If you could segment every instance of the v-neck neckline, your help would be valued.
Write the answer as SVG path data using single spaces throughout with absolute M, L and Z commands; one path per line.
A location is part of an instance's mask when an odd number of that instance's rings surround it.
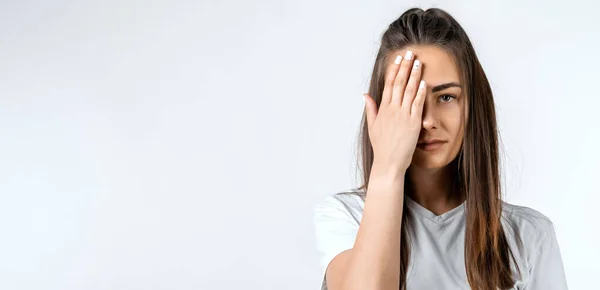
M 412 199 L 407 195 L 405 195 L 405 202 L 408 208 L 419 215 L 428 219 L 438 224 L 448 220 L 462 213 L 466 205 L 466 200 L 464 201 L 458 206 L 440 215 L 437 215 L 428 209 L 418 203 Z

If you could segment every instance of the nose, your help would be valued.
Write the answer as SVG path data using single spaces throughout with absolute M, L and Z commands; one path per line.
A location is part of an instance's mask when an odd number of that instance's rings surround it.
M 438 120 L 436 118 L 435 110 L 435 106 L 432 104 L 430 104 L 430 99 L 429 94 L 428 94 L 424 103 L 422 118 L 422 128 L 425 130 L 433 130 L 437 128 L 438 124 L 437 125 Z

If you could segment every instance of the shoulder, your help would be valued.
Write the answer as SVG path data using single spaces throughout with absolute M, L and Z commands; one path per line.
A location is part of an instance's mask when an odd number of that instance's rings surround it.
M 549 217 L 539 211 L 529 207 L 509 203 L 502 201 L 502 214 L 504 218 L 514 226 L 517 226 L 522 229 L 532 230 L 539 235 L 543 235 L 547 233 L 553 227 L 553 223 Z
M 320 260 L 322 277 L 325 277 L 326 270 L 329 264 L 339 253 L 352 248 L 357 235 L 364 207 L 364 198 L 363 191 L 358 189 L 353 189 L 325 196 L 314 208 L 313 217 L 313 225 L 315 237 L 315 246 Z M 323 287 L 325 284 L 325 280 L 323 280 Z
M 505 229 L 506 236 L 513 252 L 524 264 L 526 268 L 524 279 L 527 289 L 567 289 L 566 280 L 559 246 L 554 224 L 547 216 L 538 211 L 528 207 L 503 203 L 503 214 L 506 218 L 502 220 L 508 225 Z
M 316 221 L 329 218 L 345 219 L 353 221 L 357 224 L 360 222 L 364 208 L 364 190 L 355 188 L 328 195 L 317 203 L 313 210 L 313 216 Z
M 502 220 L 507 238 L 510 240 L 509 243 L 513 244 L 520 254 L 523 260 L 529 261 L 535 256 L 537 252 L 546 240 L 555 238 L 554 224 L 550 218 L 541 212 L 530 207 L 517 205 L 502 201 Z

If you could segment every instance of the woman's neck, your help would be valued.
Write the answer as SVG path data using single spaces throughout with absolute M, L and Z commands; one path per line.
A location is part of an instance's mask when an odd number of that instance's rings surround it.
M 410 166 L 407 172 L 407 176 L 410 190 L 406 190 L 409 197 L 421 205 L 437 215 L 442 214 L 458 206 L 463 202 L 465 198 L 461 193 L 457 191 L 454 185 L 454 172 L 450 165 L 443 168 L 429 169 Z

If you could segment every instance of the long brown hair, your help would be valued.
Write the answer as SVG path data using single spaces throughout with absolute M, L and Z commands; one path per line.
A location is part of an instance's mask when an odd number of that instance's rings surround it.
M 376 57 L 369 88 L 369 95 L 380 105 L 384 86 L 386 66 L 390 57 L 395 57 L 394 53 L 410 45 L 434 45 L 443 49 L 453 57 L 458 67 L 468 102 L 468 117 L 465 118 L 463 143 L 457 157 L 448 165 L 455 169 L 453 182 L 457 190 L 466 196 L 465 264 L 468 281 L 472 289 L 486 290 L 491 289 L 509 289 L 515 284 L 510 267 L 510 256 L 515 262 L 515 267 L 519 268 L 509 247 L 501 222 L 502 203 L 500 182 L 499 165 L 498 135 L 493 97 L 490 85 L 466 32 L 450 14 L 438 8 L 432 8 L 425 11 L 419 8 L 412 8 L 403 13 L 398 19 L 391 23 L 382 36 L 380 48 Z M 368 186 L 374 155 L 369 136 L 365 113 L 363 113 L 359 138 L 360 155 L 359 161 L 362 157 L 363 184 L 360 188 L 366 193 Z M 405 203 L 403 214 L 401 245 L 400 289 L 406 289 L 406 278 L 410 254 L 408 229 L 410 222 Z M 411 189 L 409 179 L 405 176 L 405 193 Z

